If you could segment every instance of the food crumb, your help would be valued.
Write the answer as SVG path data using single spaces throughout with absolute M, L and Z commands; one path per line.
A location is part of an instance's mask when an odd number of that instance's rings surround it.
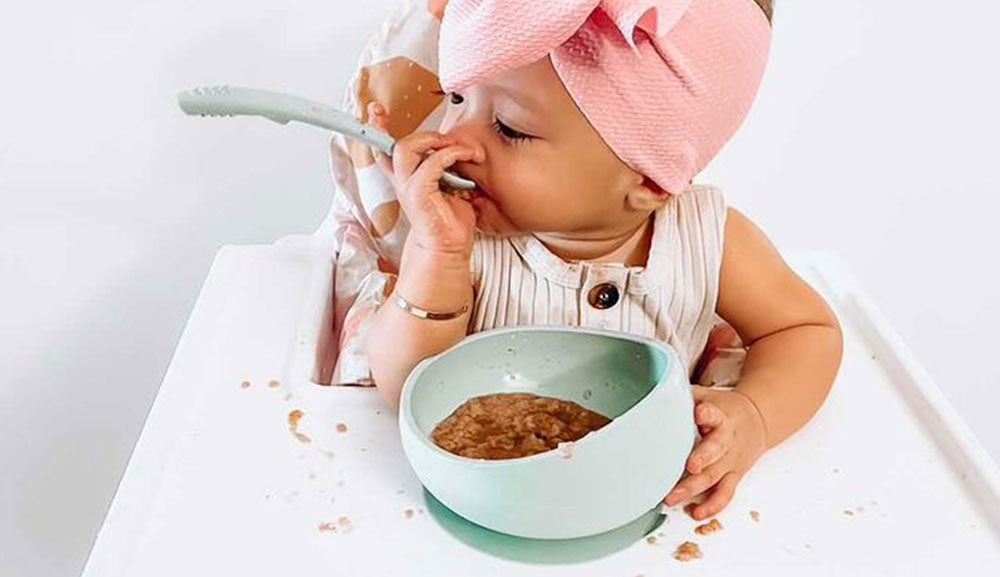
M 855 509 L 855 511 L 859 513 L 864 512 L 864 506 L 857 506 Z
M 657 540 L 656 536 L 651 535 L 646 537 L 646 542 L 651 545 L 655 545 L 657 541 Z
M 335 428 L 338 433 L 345 433 L 348 429 L 346 424 L 341 422 L 337 423 Z
M 755 510 L 750 510 L 750 515 L 753 521 L 755 522 L 759 522 L 760 518 L 760 514 L 759 512 Z
M 316 473 L 313 471 L 308 471 L 308 478 L 310 481 L 314 481 L 316 478 Z
M 411 519 L 414 515 L 413 509 L 409 509 L 409 508 L 404 510 L 404 515 L 406 519 Z
M 694 559 L 702 557 L 702 552 L 697 544 L 693 542 L 687 541 L 678 546 L 673 555 L 675 559 L 686 562 Z
M 306 435 L 298 431 L 298 425 L 300 420 L 304 414 L 301 410 L 295 409 L 289 412 L 287 419 L 290 431 L 296 439 L 303 443 L 310 443 L 311 439 Z
M 571 458 L 573 454 L 574 442 L 563 442 L 558 444 L 557 449 L 559 454 L 562 458 L 567 459 Z
M 425 512 L 426 511 L 422 508 L 418 508 L 418 513 L 420 514 L 424 514 Z
M 276 380 L 270 380 L 267 385 L 270 388 L 275 388 L 279 386 L 281 384 Z
M 592 390 L 588 389 L 584 391 L 582 396 L 584 400 L 589 400 L 592 396 Z
M 333 522 L 321 522 L 318 526 L 318 531 L 322 533 L 329 532 L 336 532 L 337 529 Z
M 246 389 L 250 387 L 251 385 L 252 384 L 248 381 L 245 380 L 240 383 L 241 388 Z
M 844 512 L 843 513 L 848 516 L 854 516 L 854 512 L 850 510 L 844 510 Z
M 709 522 L 695 527 L 694 531 L 701 535 L 705 535 L 717 532 L 723 529 L 722 524 L 716 519 L 711 519 Z

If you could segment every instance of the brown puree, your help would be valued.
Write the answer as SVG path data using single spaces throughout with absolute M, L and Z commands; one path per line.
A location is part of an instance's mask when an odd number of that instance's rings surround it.
M 555 449 L 562 443 L 575 441 L 609 423 L 610 419 L 570 401 L 526 393 L 500 393 L 470 398 L 437 425 L 431 435 L 431 439 L 444 450 L 464 457 L 495 460 L 523 457 Z

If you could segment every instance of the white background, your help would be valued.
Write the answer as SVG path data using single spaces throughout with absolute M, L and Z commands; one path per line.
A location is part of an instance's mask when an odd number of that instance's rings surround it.
M 87 3 L 53 0 L 5 9 L 0 27 L 0 575 L 71 575 L 79 573 L 211 261 L 222 243 L 268 243 L 285 234 L 312 231 L 323 218 L 330 199 L 324 133 L 299 125 L 281 127 L 262 120 L 197 120 L 181 115 L 173 97 L 183 87 L 226 82 L 288 91 L 337 104 L 364 39 L 394 2 L 231 0 L 103 0 Z M 1000 396 L 994 338 L 1000 319 L 1000 282 L 996 268 L 1000 187 L 989 172 L 997 163 L 1000 85 L 996 78 L 1000 7 L 981 1 L 928 2 L 842 0 L 828 3 L 777 1 L 772 57 L 754 109 L 740 133 L 698 180 L 714 182 L 783 249 L 832 249 L 845 258 L 996 460 L 1000 455 L 1000 424 L 994 415 Z M 877 434 L 877 423 L 857 423 Z

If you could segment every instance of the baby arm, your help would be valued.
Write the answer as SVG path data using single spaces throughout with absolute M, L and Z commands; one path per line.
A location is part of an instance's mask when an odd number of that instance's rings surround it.
M 691 513 L 698 520 L 715 514 L 729 502 L 741 478 L 765 450 L 779 443 L 803 426 L 817 411 L 829 392 L 839 367 L 842 351 L 842 335 L 837 319 L 822 297 L 788 267 L 760 229 L 738 211 L 729 208 L 727 215 L 717 311 L 738 333 L 749 349 L 740 380 L 733 391 L 719 391 L 694 386 L 695 418 L 703 437 L 687 461 L 687 476 L 668 495 L 664 502 L 670 505 L 703 493 L 708 496 Z
M 460 341 L 466 334 L 469 312 L 444 320 L 421 319 L 397 306 L 397 297 L 427 312 L 452 313 L 471 306 L 472 293 L 470 262 L 476 220 L 474 209 L 468 202 L 442 194 L 437 185 L 443 171 L 457 160 L 474 161 L 477 152 L 433 131 L 410 134 L 396 144 L 392 160 L 393 179 L 401 206 L 410 221 L 411 228 L 404 246 L 399 274 L 392 293 L 375 313 L 365 346 L 373 379 L 379 391 L 391 407 L 398 408 L 402 386 L 411 370 L 423 359 L 443 351 Z
M 402 386 L 409 373 L 423 359 L 441 352 L 460 341 L 466 334 L 469 312 L 449 320 L 428 320 L 419 318 L 396 306 L 396 296 L 401 296 L 408 302 L 425 310 L 442 312 L 457 311 L 471 302 L 472 296 L 468 259 L 443 260 L 411 250 L 404 249 L 399 276 L 392 294 L 375 314 L 369 334 L 367 352 L 373 378 L 379 391 L 390 406 L 398 408 Z

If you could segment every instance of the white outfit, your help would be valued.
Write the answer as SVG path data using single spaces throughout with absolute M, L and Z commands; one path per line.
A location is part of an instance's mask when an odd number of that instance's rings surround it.
M 471 269 L 475 298 L 470 317 L 469 333 L 518 325 L 568 325 L 620 331 L 659 340 L 675 347 L 691 377 L 713 327 L 721 321 L 716 314 L 727 205 L 720 190 L 712 185 L 693 184 L 681 194 L 672 196 L 654 215 L 654 228 L 646 267 L 610 263 L 566 262 L 553 254 L 533 235 L 503 238 L 477 235 L 474 243 Z M 336 382 L 372 383 L 363 353 L 363 341 L 343 340 Z M 353 307 L 371 314 L 389 273 L 373 273 L 376 277 L 359 296 Z M 365 320 L 355 320 L 356 336 L 362 340 L 367 333 Z

